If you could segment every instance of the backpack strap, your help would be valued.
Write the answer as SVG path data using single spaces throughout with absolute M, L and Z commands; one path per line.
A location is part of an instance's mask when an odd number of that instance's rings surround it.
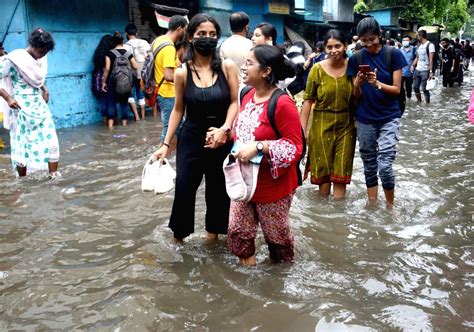
M 278 100 L 281 96 L 287 94 L 284 90 L 278 88 L 274 91 L 270 97 L 268 106 L 267 111 L 267 115 L 272 128 L 279 138 L 281 138 L 281 134 L 277 128 L 275 118 L 276 108 Z M 302 127 L 301 132 L 303 142 L 303 149 L 301 158 L 304 158 L 306 151 L 306 141 L 304 132 Z M 240 96 L 240 102 L 243 98 L 253 87 L 249 86 L 245 86 L 241 91 Z M 302 185 L 302 174 L 298 163 L 296 167 L 297 177 L 299 185 Z
M 392 60 L 393 48 L 394 47 L 390 46 L 383 45 L 383 48 L 385 48 L 385 62 L 387 65 L 390 73 L 392 70 L 391 66 Z M 358 66 L 363 64 L 362 55 L 362 51 L 360 50 L 354 53 L 356 60 Z
M 356 51 L 352 54 L 354 55 L 356 59 L 357 65 L 358 66 L 362 65 L 362 51 L 360 50 Z
M 276 108 L 279 97 L 287 93 L 281 89 L 277 88 L 279 89 L 274 90 L 269 100 L 269 102 L 267 110 L 267 115 L 270 123 L 274 131 L 277 135 L 279 137 L 281 137 L 281 135 L 277 128 L 275 118 Z
M 172 42 L 166 41 L 162 43 L 153 51 L 153 62 L 159 52 L 165 47 L 167 46 L 171 46 L 174 44 L 170 43 Z M 163 77 L 160 82 L 156 85 L 160 87 L 163 83 L 165 79 L 164 74 Z
M 123 54 L 124 57 L 128 59 L 132 54 L 133 53 L 129 50 L 125 50 L 127 51 Z
M 430 54 L 429 49 L 431 43 L 432 42 L 428 41 L 426 49 L 426 51 L 428 58 L 428 62 L 429 60 L 429 52 Z
M 267 115 L 270 123 L 274 131 L 280 139 L 281 135 L 277 128 L 275 118 L 276 108 L 278 100 L 281 96 L 287 94 L 284 90 L 277 88 L 272 94 L 269 100 L 267 111 Z M 303 180 L 302 179 L 302 174 L 299 166 L 299 162 L 303 159 L 306 154 L 306 140 L 304 131 L 301 126 L 302 143 L 303 147 L 301 158 L 296 166 L 296 171 L 297 175 L 298 185 L 302 185 Z
M 392 56 L 394 47 L 390 46 L 383 45 L 385 46 L 383 46 L 385 49 L 385 62 L 387 65 L 389 72 L 392 73 Z
M 171 42 L 167 41 L 166 41 L 162 43 L 153 51 L 153 58 L 156 58 L 157 54 L 165 47 L 167 46 L 174 45 Z
M 267 111 L 267 115 L 270 123 L 274 131 L 277 135 L 278 137 L 282 137 L 281 136 L 277 128 L 275 119 L 276 107 L 279 97 L 287 93 L 284 90 L 277 88 L 272 94 L 270 97 L 268 106 Z M 240 93 L 240 102 L 242 102 L 243 98 L 254 88 L 251 86 L 246 85 L 242 89 Z
M 112 49 L 111 52 L 117 57 L 121 56 L 120 51 L 119 53 L 116 49 Z
M 254 87 L 247 85 L 245 86 L 244 86 L 240 92 L 240 97 L 239 95 L 240 103 L 241 104 L 243 99 L 248 92 Z

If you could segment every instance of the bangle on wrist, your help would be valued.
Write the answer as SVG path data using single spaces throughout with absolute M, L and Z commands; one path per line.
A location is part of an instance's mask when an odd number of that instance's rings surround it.
M 222 129 L 223 129 L 226 135 L 229 135 L 231 131 L 231 128 L 229 127 L 227 127 L 224 125 L 219 128 Z
M 170 146 L 170 145 L 164 142 L 163 141 L 162 145 L 167 147 L 168 149 Z

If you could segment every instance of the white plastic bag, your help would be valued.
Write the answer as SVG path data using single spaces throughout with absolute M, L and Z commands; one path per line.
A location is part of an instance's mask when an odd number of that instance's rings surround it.
M 427 83 L 426 84 L 426 90 L 430 90 L 434 89 L 437 85 L 438 81 L 438 78 L 436 77 L 431 78 L 433 79 L 428 79 Z
M 161 162 L 156 162 L 159 166 L 158 175 L 154 187 L 154 193 L 159 194 L 167 192 L 174 188 L 174 180 L 176 177 L 176 173 L 166 158 Z
M 151 156 L 143 167 L 141 186 L 141 190 L 145 192 L 153 191 L 157 194 L 166 192 L 174 188 L 174 180 L 176 177 L 176 173 L 171 166 L 166 158 L 161 163 L 158 161 L 153 161 Z
M 155 191 L 154 190 L 155 184 L 157 181 L 159 170 L 160 167 L 158 162 L 153 162 L 152 158 L 150 157 L 146 163 L 143 169 L 142 173 L 141 190 L 145 192 Z

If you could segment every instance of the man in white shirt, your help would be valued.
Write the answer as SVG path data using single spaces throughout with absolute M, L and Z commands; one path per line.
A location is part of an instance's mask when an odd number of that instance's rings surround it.
M 252 42 L 247 37 L 249 30 L 249 16 L 244 12 L 237 12 L 231 14 L 229 18 L 230 27 L 232 32 L 232 36 L 225 40 L 220 47 L 220 54 L 221 58 L 226 59 L 228 58 L 234 61 L 238 67 L 240 75 L 239 76 L 241 81 L 241 68 L 252 47 Z
M 139 120 L 137 109 L 137 100 L 141 110 L 142 119 L 145 119 L 145 101 L 143 92 L 140 85 L 141 75 L 141 71 L 143 67 L 147 53 L 150 48 L 150 44 L 146 41 L 142 39 L 137 38 L 137 27 L 133 23 L 127 25 L 125 29 L 127 38 L 128 40 L 124 47 L 132 52 L 135 59 L 138 64 L 138 68 L 136 72 L 133 91 L 128 101 L 131 108 L 137 120 Z
M 420 44 L 417 50 L 415 59 L 411 67 L 411 71 L 414 72 L 414 86 L 413 88 L 418 102 L 421 102 L 421 98 L 420 87 L 421 86 L 425 99 L 426 103 L 430 103 L 430 94 L 428 90 L 426 90 L 426 84 L 428 80 L 434 78 L 434 70 L 433 66 L 435 53 L 435 45 L 427 40 L 427 32 L 424 30 L 418 30 L 418 39 Z

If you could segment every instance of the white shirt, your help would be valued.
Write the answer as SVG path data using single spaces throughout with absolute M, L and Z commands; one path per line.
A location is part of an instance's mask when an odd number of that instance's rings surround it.
M 220 49 L 220 54 L 221 58 L 226 59 L 231 59 L 237 65 L 239 72 L 239 76 L 241 76 L 241 68 L 245 62 L 246 58 L 250 52 L 250 51 L 253 46 L 252 41 L 240 35 L 234 34 L 228 38 L 221 44 Z
M 429 44 L 429 53 L 435 53 L 435 49 L 434 44 L 426 40 L 425 44 L 420 45 L 417 50 L 418 60 L 416 68 L 419 71 L 426 71 L 430 70 L 429 64 L 429 60 L 428 55 L 426 49 Z
M 142 39 L 136 38 L 129 40 L 125 45 L 124 43 L 124 48 L 131 51 L 134 57 L 138 64 L 138 67 L 137 72 L 138 78 L 141 78 L 141 71 L 143 67 L 147 53 L 150 49 L 150 44 L 146 41 Z

